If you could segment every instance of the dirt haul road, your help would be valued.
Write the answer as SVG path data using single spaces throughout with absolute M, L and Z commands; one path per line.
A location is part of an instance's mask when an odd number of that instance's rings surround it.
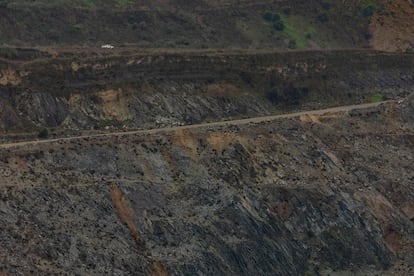
M 140 134 L 155 134 L 180 130 L 199 128 L 213 127 L 237 125 L 242 125 L 252 123 L 259 123 L 279 119 L 293 118 L 306 115 L 323 115 L 329 113 L 345 112 L 357 109 L 366 109 L 378 106 L 395 101 L 383 101 L 381 102 L 369 103 L 357 105 L 342 106 L 324 109 L 291 113 L 278 115 L 258 117 L 234 120 L 207 123 L 190 125 L 160 128 L 140 130 L 119 132 L 103 133 L 99 134 L 75 136 L 71 137 L 59 138 L 40 140 L 35 140 L 11 143 L 0 144 L 0 149 L 7 149 L 25 146 L 32 146 L 62 141 L 72 141 L 81 140 L 87 138 L 100 138 Z

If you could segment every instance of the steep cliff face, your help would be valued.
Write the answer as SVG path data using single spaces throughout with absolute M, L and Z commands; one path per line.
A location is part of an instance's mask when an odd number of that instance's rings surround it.
M 44 127 L 71 130 L 146 128 L 196 123 L 247 116 L 251 117 L 302 109 L 311 109 L 337 105 L 344 105 L 405 96 L 413 89 L 414 79 L 411 73 L 414 63 L 413 55 L 389 54 L 369 51 L 259 52 L 227 52 L 195 51 L 158 54 L 150 53 L 132 54 L 106 52 L 95 55 L 91 52 L 58 54 L 56 58 L 35 57 L 31 60 L 13 62 L 6 60 L 0 62 L 0 95 L 4 106 L 9 110 L 9 123 L 3 123 L 0 127 L 4 131 L 23 129 L 36 131 Z
M 256 124 L 187 129 L 149 134 L 125 135 L 62 141 L 0 149 L 0 222 L 2 226 L 0 241 L 2 268 L 6 274 L 26 273 L 60 273 L 112 275 L 134 273 L 184 275 L 271 275 L 351 273 L 409 275 L 414 268 L 414 206 L 413 173 L 414 131 L 411 120 L 414 114 L 412 97 L 399 104 L 394 101 L 375 108 L 320 115 L 306 115 Z

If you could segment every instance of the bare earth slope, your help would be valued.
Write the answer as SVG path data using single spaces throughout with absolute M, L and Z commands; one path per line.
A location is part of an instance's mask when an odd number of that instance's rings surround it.
M 414 100 L 412 96 L 401 103 L 391 102 L 363 109 L 276 119 L 255 124 L 223 125 L 158 132 L 59 141 L 0 150 L 0 223 L 2 227 L 0 242 L 1 269 L 5 274 L 81 274 L 104 275 L 144 274 L 161 275 L 281 275 L 350 273 L 408 275 L 414 272 L 414 210 L 413 169 L 414 129 L 412 124 Z
M 371 21 L 369 29 L 372 36 L 370 43 L 375 49 L 389 51 L 408 51 L 412 52 L 414 48 L 414 2 L 410 0 L 387 0 L 383 2 L 384 7 L 382 12 L 374 15 L 371 19 Z

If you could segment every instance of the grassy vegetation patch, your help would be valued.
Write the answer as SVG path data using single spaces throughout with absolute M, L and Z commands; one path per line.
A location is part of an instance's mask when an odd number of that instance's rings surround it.
M 285 9 L 287 10 L 280 13 L 267 12 L 262 15 L 262 17 L 267 24 L 272 24 L 273 29 L 278 32 L 274 33 L 279 37 L 289 39 L 288 48 L 306 48 L 308 45 L 308 40 L 312 38 L 314 34 L 317 33 L 315 29 L 308 20 L 307 20 L 302 16 L 295 16 L 290 14 L 290 10 Z
M 284 23 L 284 33 L 290 40 L 295 42 L 296 48 L 303 48 L 307 47 L 307 39 L 311 38 L 316 31 L 309 23 L 305 21 L 303 17 L 291 16 L 287 16 L 281 15 L 281 19 Z
M 130 1 L 128 0 L 116 0 L 117 5 L 122 7 L 128 5 Z
M 91 9 L 95 9 L 96 8 L 96 4 L 90 0 L 82 0 L 83 4 L 89 8 Z
M 378 93 L 377 93 L 373 95 L 372 95 L 369 100 L 371 101 L 369 102 L 381 102 L 385 100 L 384 96 L 382 94 Z
M 83 27 L 84 26 L 80 23 L 75 23 L 77 24 L 73 24 L 72 27 L 76 30 L 81 30 Z
M 276 22 L 280 20 L 280 16 L 279 14 L 275 14 L 271 12 L 265 12 L 263 15 L 263 19 L 269 22 Z
M 100 121 L 99 120 L 99 124 L 98 128 L 101 127 L 101 128 L 104 127 L 118 126 L 118 127 L 122 125 L 122 122 L 119 121 L 115 119 L 105 119 Z
M 366 17 L 371 17 L 374 13 L 378 11 L 378 7 L 374 1 L 372 0 L 362 0 L 361 2 L 362 14 Z

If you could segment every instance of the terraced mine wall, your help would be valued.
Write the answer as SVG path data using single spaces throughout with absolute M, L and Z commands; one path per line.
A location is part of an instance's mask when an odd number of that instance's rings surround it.
M 35 55 L 33 61 L 27 58 L 13 62 L 6 59 L 0 60 L 0 100 L 3 108 L 0 112 L 0 129 L 4 131 L 15 130 L 37 130 L 45 127 L 77 130 L 111 128 L 143 128 L 196 123 L 234 118 L 258 116 L 307 109 L 313 109 L 402 97 L 414 90 L 414 77 L 411 72 L 414 67 L 414 55 L 384 53 L 365 50 L 263 52 L 236 51 L 232 52 L 201 51 L 168 53 L 134 53 L 89 55 L 73 54 L 59 55 L 55 58 L 42 54 Z

